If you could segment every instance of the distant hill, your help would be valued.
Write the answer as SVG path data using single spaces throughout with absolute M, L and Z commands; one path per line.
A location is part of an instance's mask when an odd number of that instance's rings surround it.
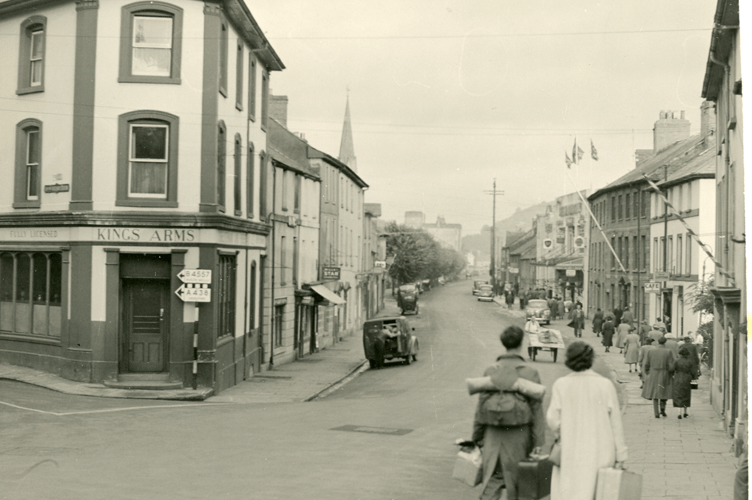
M 546 207 L 554 202 L 543 202 L 524 209 L 518 208 L 516 212 L 511 216 L 507 218 L 496 222 L 496 230 L 502 245 L 505 243 L 505 236 L 507 232 L 521 231 L 529 231 L 532 227 L 532 221 L 536 216 L 545 214 Z M 482 261 L 490 260 L 491 226 L 483 226 L 480 234 L 474 234 L 463 236 L 462 241 L 462 249 L 463 253 L 473 253 Z

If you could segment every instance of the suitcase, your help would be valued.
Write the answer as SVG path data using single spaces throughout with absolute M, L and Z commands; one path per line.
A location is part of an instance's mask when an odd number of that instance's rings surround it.
M 642 478 L 639 474 L 625 470 L 610 468 L 605 468 L 598 471 L 596 487 L 596 500 L 639 500 L 641 496 Z
M 550 495 L 552 471 L 554 464 L 547 459 L 539 460 L 526 460 L 518 464 L 518 484 L 517 491 L 519 500 L 538 500 L 546 497 Z
M 476 447 L 472 448 L 464 447 L 458 453 L 456 459 L 452 477 L 461 481 L 470 486 L 474 487 L 481 483 L 483 479 L 482 466 L 482 457 L 480 449 Z

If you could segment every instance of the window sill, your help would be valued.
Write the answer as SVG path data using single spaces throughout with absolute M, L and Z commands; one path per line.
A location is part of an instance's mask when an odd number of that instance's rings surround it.
M 227 98 L 228 94 L 227 90 L 225 88 L 221 87 L 219 89 L 219 93 L 225 98 Z
M 248 214 L 247 218 L 249 219 L 253 219 L 253 214 Z
M 37 200 L 33 201 L 22 201 L 14 202 L 12 206 L 14 207 L 12 208 L 29 209 L 40 208 L 41 206 L 41 202 Z
M 242 216 L 242 212 L 239 210 L 235 210 L 234 213 L 234 215 L 239 217 Z
M 235 107 L 236 109 L 237 110 L 242 112 L 243 110 L 243 108 L 242 103 L 236 103 Z
M 135 83 L 158 84 L 167 84 L 180 85 L 182 80 L 178 77 L 175 78 L 171 77 L 145 76 L 121 75 L 118 79 L 118 83 Z
M 171 208 L 178 208 L 179 205 L 177 201 L 152 200 L 148 199 L 129 199 L 125 200 L 117 200 L 115 204 L 116 206 L 135 207 L 148 207 Z
M 257 121 L 255 119 L 255 115 L 251 114 L 248 117 L 249 121 L 253 122 Z
M 44 85 L 40 85 L 42 86 L 26 87 L 19 88 L 15 91 L 17 95 L 24 95 L 28 94 L 44 92 Z

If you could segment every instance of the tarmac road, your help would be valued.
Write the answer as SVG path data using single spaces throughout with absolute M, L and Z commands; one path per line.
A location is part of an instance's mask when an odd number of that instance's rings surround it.
M 310 402 L 267 404 L 118 400 L 65 395 L 11 381 L 0 381 L 0 498 L 17 499 L 186 498 L 349 499 L 473 499 L 479 492 L 450 478 L 457 449 L 453 440 L 470 436 L 475 399 L 467 395 L 463 379 L 480 375 L 501 351 L 498 335 L 507 324 L 523 322 L 494 303 L 479 302 L 470 294 L 471 282 L 459 282 L 421 295 L 420 316 L 408 316 L 421 343 L 417 364 L 388 363 L 383 370 L 369 370 L 326 397 Z M 547 387 L 567 372 L 561 354 L 555 364 L 548 353 L 540 353 L 536 364 Z

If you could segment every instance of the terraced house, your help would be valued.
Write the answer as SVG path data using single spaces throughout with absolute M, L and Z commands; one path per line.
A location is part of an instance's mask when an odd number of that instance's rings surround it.
M 262 260 L 269 228 L 261 203 L 260 176 L 266 165 L 267 98 L 270 72 L 285 68 L 243 1 L 0 0 L 0 31 L 17 35 L 4 38 L 0 59 L 5 70 L 17 72 L 16 78 L 0 78 L 0 173 L 7 182 L 0 183 L 0 361 L 46 370 L 74 380 L 128 385 L 132 378 L 173 385 L 200 385 L 221 391 L 259 370 L 264 358 L 260 328 Z M 194 380 L 194 328 L 198 335 L 197 369 Z

